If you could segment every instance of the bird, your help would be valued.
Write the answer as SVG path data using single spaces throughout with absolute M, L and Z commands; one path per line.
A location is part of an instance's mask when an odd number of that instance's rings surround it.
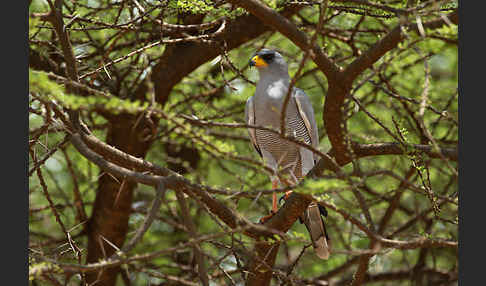
M 254 95 L 247 99 L 245 109 L 245 118 L 247 125 L 267 127 L 277 131 L 281 130 L 281 117 L 291 80 L 288 71 L 288 66 L 282 55 L 277 51 L 264 48 L 260 50 L 252 56 L 249 63 L 250 67 L 257 67 L 259 77 Z M 251 142 L 259 156 L 263 159 L 264 164 L 274 172 L 270 174 L 273 190 L 277 189 L 279 185 L 295 185 L 313 168 L 318 158 L 312 151 L 289 140 L 282 138 L 279 134 L 266 130 L 255 128 L 248 128 L 248 132 Z M 285 128 L 286 136 L 299 140 L 315 148 L 318 146 L 318 130 L 312 105 L 310 99 L 302 89 L 293 87 L 287 103 L 285 119 Z M 315 253 L 320 259 L 328 259 L 330 254 L 331 246 L 322 215 L 327 216 L 327 212 L 324 207 L 315 202 L 311 202 L 299 219 L 306 227 L 309 233 Z M 270 215 L 263 217 L 259 222 L 263 223 L 270 218 L 278 211 L 276 192 L 272 193 L 272 207 Z M 287 198 L 291 192 L 287 192 L 283 198 Z

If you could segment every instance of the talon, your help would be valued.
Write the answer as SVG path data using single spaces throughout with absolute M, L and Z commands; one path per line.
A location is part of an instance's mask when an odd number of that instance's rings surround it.
M 318 207 L 321 214 L 322 215 L 325 217 L 327 217 L 328 213 L 324 206 L 323 206 L 319 204 L 318 203 Z
M 284 201 L 285 200 L 287 200 L 293 191 L 287 191 L 284 195 L 280 197 L 278 202 L 279 202 L 280 205 L 283 198 Z
M 277 212 L 275 212 L 272 210 L 269 215 L 265 216 L 261 218 L 260 217 L 259 223 L 262 224 L 263 224 L 274 216 Z

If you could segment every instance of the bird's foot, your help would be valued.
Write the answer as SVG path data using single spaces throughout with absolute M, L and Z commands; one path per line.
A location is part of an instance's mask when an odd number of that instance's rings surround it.
M 270 214 L 261 218 L 260 217 L 259 223 L 262 224 L 263 224 L 274 216 L 277 212 L 278 211 L 275 211 L 271 210 Z
M 286 201 L 289 197 L 293 191 L 287 191 L 283 196 L 279 198 L 279 204 L 281 203 L 282 199 Z

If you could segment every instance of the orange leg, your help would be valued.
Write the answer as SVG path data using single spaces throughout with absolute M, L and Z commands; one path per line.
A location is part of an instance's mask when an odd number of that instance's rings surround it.
M 273 192 L 272 197 L 272 212 L 275 213 L 276 213 L 278 209 L 277 200 L 277 196 L 275 192 Z M 278 188 L 278 182 L 279 181 L 275 180 L 273 181 L 272 182 L 272 188 L 273 190 Z
M 262 224 L 264 223 L 271 218 L 276 214 L 278 210 L 277 197 L 276 193 L 274 191 L 272 194 L 272 209 L 269 215 L 265 216 L 260 219 L 260 223 Z M 272 180 L 272 190 L 277 189 L 278 187 L 278 180 Z

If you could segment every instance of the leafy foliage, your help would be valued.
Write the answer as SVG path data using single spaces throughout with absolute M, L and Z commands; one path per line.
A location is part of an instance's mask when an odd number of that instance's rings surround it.
M 305 54 L 293 42 L 274 30 L 253 36 L 235 28 L 233 35 L 216 34 L 224 17 L 226 27 L 248 18 L 247 11 L 226 1 L 197 0 L 143 1 L 66 1 L 63 5 L 64 22 L 78 66 L 80 88 L 75 92 L 67 88 L 66 59 L 52 25 L 44 16 L 51 9 L 45 1 L 33 0 L 29 7 L 29 45 L 31 49 L 29 75 L 29 268 L 31 285 L 77 284 L 90 279 L 86 274 L 68 267 L 87 265 L 90 218 L 99 206 L 96 201 L 103 191 L 102 179 L 109 177 L 116 188 L 109 207 L 128 204 L 128 229 L 121 240 L 127 243 L 143 223 L 154 197 L 154 188 L 141 184 L 131 185 L 122 178 L 104 172 L 69 143 L 70 134 L 61 115 L 67 110 L 78 110 L 82 120 L 97 138 L 124 151 L 139 156 L 152 163 L 175 171 L 247 220 L 257 222 L 270 209 L 271 185 L 265 167 L 249 142 L 243 112 L 247 98 L 254 93 L 258 74 L 247 66 L 250 56 L 263 46 L 280 51 L 289 63 L 289 74 L 294 77 Z M 311 284 L 321 280 L 341 285 L 350 283 L 357 270 L 358 259 L 375 250 L 368 264 L 366 281 L 376 285 L 408 285 L 457 284 L 457 224 L 458 205 L 457 162 L 449 154 L 458 149 L 458 87 L 457 25 L 444 25 L 439 28 L 425 29 L 425 35 L 403 28 L 404 39 L 356 78 L 343 105 L 347 133 L 353 142 L 364 145 L 395 143 L 402 152 L 385 152 L 362 156 L 343 166 L 344 178 L 328 169 L 298 186 L 293 191 L 310 195 L 327 205 L 326 226 L 332 241 L 333 252 L 327 261 L 319 260 L 312 251 L 305 226 L 297 222 L 286 235 L 277 237 L 280 247 L 273 273 L 275 285 Z M 196 243 L 205 261 L 206 273 L 214 285 L 240 285 L 244 283 L 255 240 L 238 231 L 234 232 L 200 200 L 186 197 L 189 213 L 183 214 L 175 191 L 170 189 L 165 194 L 154 221 L 135 248 L 122 255 L 134 259 L 123 264 L 116 285 L 123 285 L 123 278 L 136 285 L 199 285 L 200 275 L 194 244 L 183 245 L 189 240 L 208 235 L 222 234 Z M 288 18 L 310 38 L 317 32 L 316 42 L 337 66 L 344 69 L 382 39 L 399 24 L 434 21 L 457 7 L 457 1 L 327 1 L 322 31 L 317 29 L 321 1 L 262 1 L 269 7 L 282 13 L 294 9 L 299 10 Z M 319 129 L 319 151 L 332 155 L 332 147 L 323 119 L 323 107 L 328 99 L 329 82 L 313 61 L 307 58 L 296 84 L 311 98 Z M 185 67 L 206 58 L 207 46 L 222 48 L 220 53 L 191 69 Z M 373 238 L 364 229 L 391 241 L 388 245 L 373 248 Z M 158 92 L 179 72 L 182 76 L 160 97 Z M 243 43 L 228 48 L 232 39 L 245 36 Z M 134 52 L 159 40 L 168 41 L 140 52 Z M 196 233 L 191 233 L 184 214 L 194 222 Z M 122 199 L 127 187 L 134 191 L 129 200 Z M 112 243 L 104 241 L 104 251 L 114 251 Z M 193 48 L 201 53 L 196 55 L 185 52 Z M 107 263 L 108 258 L 101 256 L 99 263 Z M 197 26 L 215 21 L 214 26 Z M 414 275 L 400 275 L 413 269 Z

